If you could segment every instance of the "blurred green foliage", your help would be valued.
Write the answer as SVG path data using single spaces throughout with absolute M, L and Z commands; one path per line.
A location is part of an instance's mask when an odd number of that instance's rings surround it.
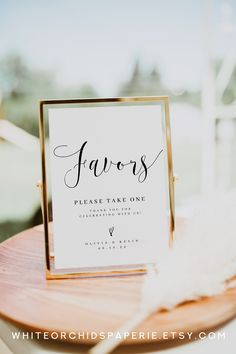
M 67 89 L 63 89 L 56 85 L 55 75 L 51 72 L 29 68 L 23 59 L 17 55 L 10 55 L 0 60 L 0 92 L 2 96 L 4 105 L 4 112 L 5 118 L 33 135 L 38 136 L 38 101 L 42 99 L 81 97 L 96 97 L 98 92 L 89 84 L 83 85 L 73 88 Z
M 133 70 L 129 79 L 121 85 L 118 91 L 118 96 L 137 96 L 141 95 L 148 96 L 168 95 L 172 103 L 177 102 L 187 102 L 196 106 L 200 107 L 200 91 L 189 91 L 184 89 L 174 90 L 176 91 L 171 90 L 164 85 L 162 81 L 161 75 L 157 67 L 153 67 L 149 70 L 146 71 L 142 69 L 140 65 L 139 60 L 136 60 Z
M 235 65 L 228 83 L 226 88 L 225 89 L 221 98 L 221 102 L 218 102 L 227 105 L 234 103 L 236 99 L 236 65 Z M 213 64 L 213 65 L 216 75 L 218 75 L 222 64 L 222 60 L 215 60 Z

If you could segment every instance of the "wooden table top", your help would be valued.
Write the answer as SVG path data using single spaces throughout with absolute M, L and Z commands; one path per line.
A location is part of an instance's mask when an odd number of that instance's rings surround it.
M 102 332 L 115 331 L 138 310 L 142 283 L 145 275 L 101 278 L 80 278 L 56 280 L 46 280 L 45 275 L 44 248 L 44 239 L 42 225 L 23 232 L 7 240 L 0 245 L 0 316 L 10 321 L 19 327 L 30 331 L 67 332 Z M 179 331 L 187 332 L 198 332 L 211 329 L 233 318 L 236 314 L 236 287 L 221 295 L 195 302 L 186 303 L 169 312 L 165 311 L 154 314 L 138 327 L 135 331 L 145 333 L 155 331 L 159 333 Z M 90 344 L 98 340 L 89 338 L 80 338 L 79 342 Z M 149 342 L 150 340 L 140 338 L 135 340 L 135 345 L 139 342 Z M 127 339 L 125 344 L 134 344 L 131 339 Z M 157 337 L 156 341 L 161 340 Z

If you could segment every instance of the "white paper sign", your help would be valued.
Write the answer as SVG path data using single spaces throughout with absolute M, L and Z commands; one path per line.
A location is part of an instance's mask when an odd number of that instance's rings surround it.
M 168 226 L 166 192 L 167 176 L 165 172 L 166 154 L 163 134 L 161 109 L 159 105 L 136 105 L 131 106 L 115 106 L 56 108 L 48 108 L 50 156 L 53 214 L 55 269 L 145 264 L 158 261 L 168 247 Z

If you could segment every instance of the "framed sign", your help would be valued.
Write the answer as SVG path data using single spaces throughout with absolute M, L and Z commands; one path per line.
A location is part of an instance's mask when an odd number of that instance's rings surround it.
M 40 102 L 40 132 L 42 167 L 42 207 L 44 226 L 47 275 L 48 279 L 78 276 L 109 275 L 144 271 L 147 264 L 156 263 L 164 255 L 173 239 L 174 223 L 174 192 L 168 97 L 124 97 L 117 98 L 80 99 L 66 100 L 46 100 Z M 49 228 L 49 200 L 51 200 L 53 222 Z

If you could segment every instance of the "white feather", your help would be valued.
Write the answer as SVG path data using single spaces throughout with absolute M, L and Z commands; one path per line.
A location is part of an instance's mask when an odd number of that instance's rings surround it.
M 144 284 L 145 293 L 149 293 L 150 298 L 154 303 L 158 303 L 159 307 L 168 309 L 186 300 L 197 300 L 199 297 L 215 295 L 223 291 L 230 285 L 225 281 L 232 279 L 236 274 L 236 192 L 228 196 L 212 197 L 209 201 L 202 203 L 191 219 L 187 223 L 181 233 L 177 233 L 174 248 L 170 250 L 166 257 L 157 265 L 158 272 L 152 285 L 152 292 L 148 291 L 148 284 Z

